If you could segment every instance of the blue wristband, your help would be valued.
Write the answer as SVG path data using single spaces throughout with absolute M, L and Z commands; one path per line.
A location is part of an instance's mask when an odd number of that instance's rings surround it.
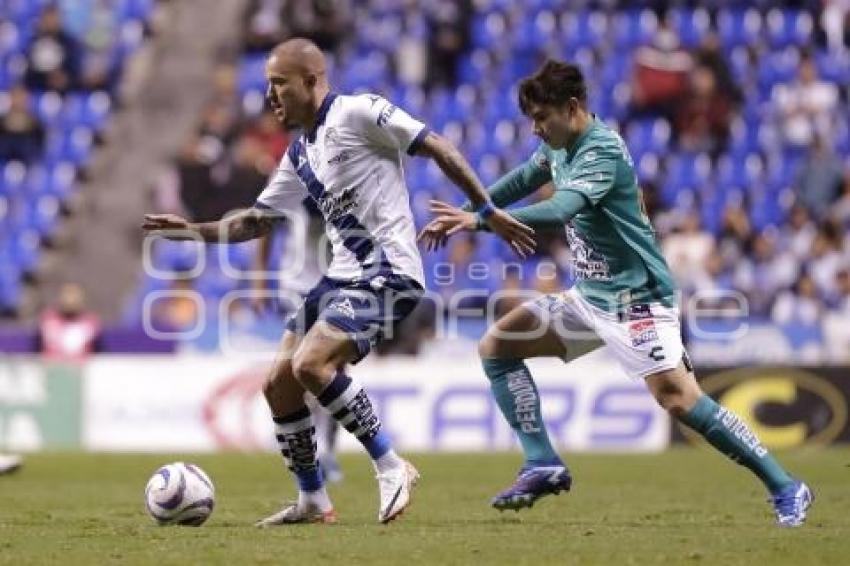
M 494 214 L 496 209 L 491 200 L 486 200 L 483 204 L 479 206 L 475 212 L 479 215 L 481 219 L 486 220 Z

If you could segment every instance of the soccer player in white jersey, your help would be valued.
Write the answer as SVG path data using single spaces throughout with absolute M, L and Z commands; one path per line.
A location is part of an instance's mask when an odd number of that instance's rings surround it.
M 395 453 L 366 391 L 343 372 L 346 365 L 363 359 L 371 347 L 412 311 L 423 293 L 423 270 L 401 164 L 402 152 L 427 156 L 465 193 L 491 230 L 506 240 L 522 256 L 533 250 L 533 231 L 494 206 L 471 167 L 453 145 L 381 97 L 374 95 L 348 96 L 330 92 L 323 54 L 311 41 L 295 38 L 276 46 L 266 64 L 269 97 L 278 118 L 286 125 L 302 127 L 303 135 L 293 141 L 271 181 L 258 198 L 255 207 L 215 222 L 194 224 L 174 215 L 146 215 L 143 230 L 164 232 L 167 238 L 187 238 L 186 231 L 209 242 L 238 242 L 258 237 L 270 231 L 278 211 L 289 211 L 309 195 L 322 212 L 334 256 L 327 273 L 307 297 L 287 326 L 264 392 L 272 414 L 281 454 L 299 484 L 298 501 L 259 522 L 258 526 L 308 522 L 333 522 L 337 519 L 317 464 L 313 422 L 304 401 L 305 390 L 315 395 L 345 429 L 354 434 L 371 456 L 377 473 L 380 501 L 378 520 L 383 523 L 393 520 L 407 507 L 418 474 L 414 467 Z

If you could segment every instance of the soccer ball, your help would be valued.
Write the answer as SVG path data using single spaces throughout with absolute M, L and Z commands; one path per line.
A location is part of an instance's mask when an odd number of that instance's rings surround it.
M 214 487 L 208 475 L 197 466 L 189 463 L 177 462 L 160 467 L 148 481 L 145 491 L 145 503 L 148 514 L 160 525 L 173 524 L 199 526 L 211 515 L 214 505 Z

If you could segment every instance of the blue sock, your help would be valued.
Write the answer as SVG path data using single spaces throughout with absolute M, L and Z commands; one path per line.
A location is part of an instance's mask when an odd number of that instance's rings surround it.
M 336 421 L 359 440 L 373 460 L 377 460 L 391 450 L 391 443 L 387 434 L 383 431 L 381 423 L 364 388 L 340 370 L 331 382 L 317 398 L 320 404 L 326 408 Z
M 518 359 L 483 359 L 482 364 L 485 372 L 490 381 L 493 395 L 502 413 L 518 437 L 524 453 L 527 465 L 537 466 L 544 465 L 563 465 L 563 462 L 552 446 L 543 422 L 540 398 L 534 381 L 525 363 Z
M 702 435 L 711 445 L 737 463 L 746 467 L 755 473 L 762 481 L 771 493 L 775 494 L 792 483 L 793 479 L 769 453 L 745 422 L 732 412 L 717 403 L 707 395 L 703 395 L 689 412 L 679 418 L 682 422 Z
M 315 439 L 315 429 L 313 425 L 311 414 L 306 406 L 296 412 L 273 418 L 275 425 L 275 434 L 280 450 L 288 469 L 294 473 L 301 491 L 310 492 L 321 489 L 323 485 L 323 480 L 316 456 L 317 447 Z

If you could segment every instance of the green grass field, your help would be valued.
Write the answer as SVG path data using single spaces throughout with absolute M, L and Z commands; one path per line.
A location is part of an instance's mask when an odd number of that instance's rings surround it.
M 784 531 L 775 527 L 761 486 L 745 471 L 708 450 L 678 449 L 659 455 L 576 455 L 569 459 L 575 478 L 573 492 L 542 500 L 532 511 L 499 513 L 488 507 L 488 498 L 509 481 L 520 458 L 516 454 L 412 455 L 423 476 L 412 506 L 400 520 L 386 527 L 376 523 L 377 495 L 370 465 L 364 455 L 343 456 L 346 481 L 331 489 L 341 521 L 335 526 L 309 525 L 267 530 L 253 529 L 252 521 L 272 511 L 294 491 L 275 455 L 239 454 L 197 456 L 48 454 L 31 456 L 18 474 L 0 479 L 0 564 L 285 564 L 548 564 L 847 564 L 850 548 L 850 450 L 803 451 L 779 455 L 794 472 L 807 479 L 818 497 L 805 528 Z M 198 463 L 212 476 L 217 488 L 217 509 L 202 528 L 155 526 L 144 513 L 141 495 L 148 476 L 162 463 L 183 458 Z

